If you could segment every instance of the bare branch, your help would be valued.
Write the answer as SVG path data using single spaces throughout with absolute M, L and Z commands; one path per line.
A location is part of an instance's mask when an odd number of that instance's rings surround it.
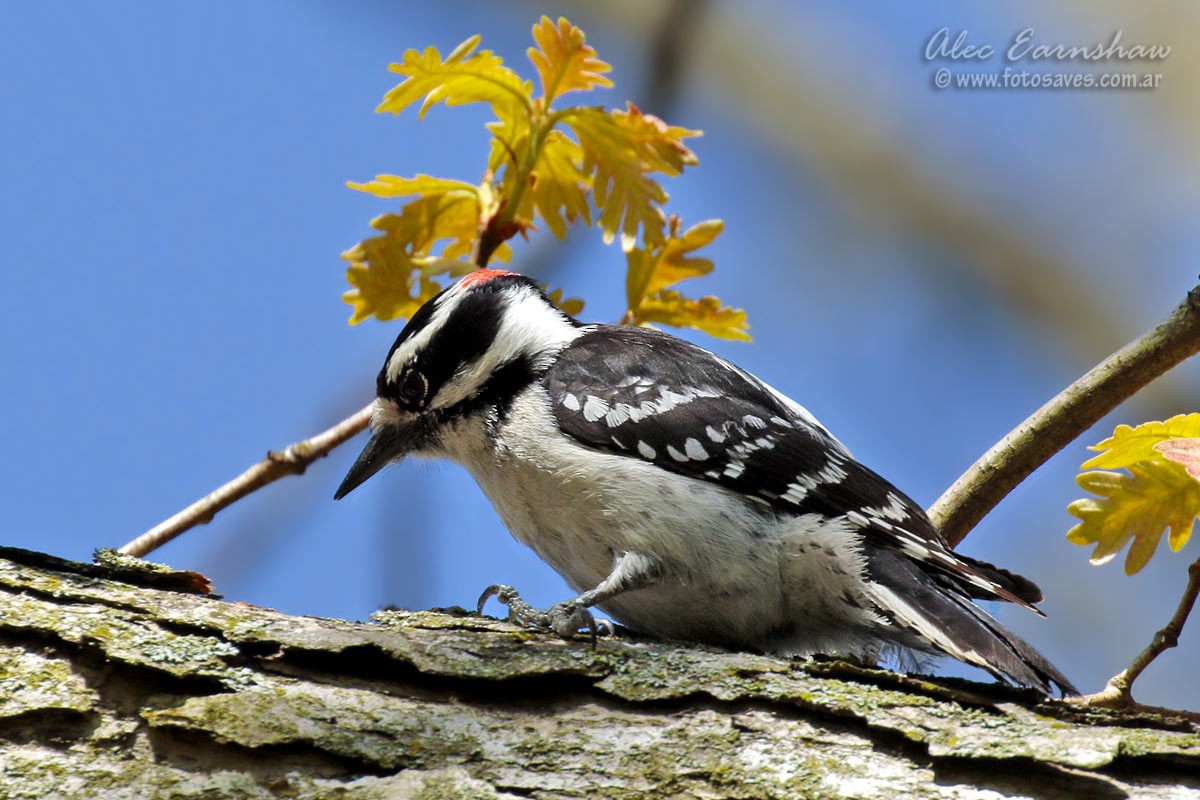
M 119 553 L 143 557 L 196 525 L 208 523 L 218 512 L 251 493 L 287 475 L 302 474 L 310 464 L 366 428 L 370 421 L 373 405 L 372 403 L 326 431 L 278 451 L 269 451 L 266 457 L 236 478 L 121 547 Z M 512 212 L 506 213 L 502 210 L 482 223 L 471 260 L 480 268 L 486 268 L 496 249 L 521 230 L 512 220 Z
M 370 420 L 373 403 L 318 435 L 290 445 L 279 451 L 269 451 L 266 457 L 236 478 L 121 547 L 119 553 L 142 557 L 196 525 L 208 523 L 218 512 L 245 496 L 287 475 L 302 474 L 312 462 L 327 455 L 330 451 L 366 428 Z
M 1125 670 L 1110 679 L 1102 691 L 1078 699 L 1085 705 L 1122 709 L 1143 708 L 1133 700 L 1131 692 L 1132 685 L 1144 670 L 1164 651 L 1177 645 L 1185 623 L 1200 595 L 1200 558 L 1189 566 L 1189 579 L 1179 605 L 1167 626 L 1157 632 L 1151 642 L 1133 661 Z
M 952 545 L 957 545 L 984 516 L 1033 471 L 1133 394 L 1200 350 L 1200 287 L 1195 287 L 1165 321 L 1104 360 L 1026 419 L 971 466 L 929 509 L 931 519 Z

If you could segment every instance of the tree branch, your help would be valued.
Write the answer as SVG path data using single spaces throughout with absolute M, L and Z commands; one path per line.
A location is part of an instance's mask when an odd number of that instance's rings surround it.
M 1151 642 L 1133 661 L 1126 669 L 1109 680 L 1104 689 L 1097 693 L 1080 698 L 1080 702 L 1085 705 L 1119 709 L 1145 709 L 1133 700 L 1131 692 L 1133 684 L 1144 670 L 1160 655 L 1166 650 L 1177 646 L 1184 625 L 1200 595 L 1200 558 L 1189 566 L 1189 579 L 1176 611 L 1167 625 L 1155 634 Z
M 266 457 L 234 479 L 121 547 L 118 553 L 142 557 L 197 525 L 208 523 L 218 512 L 251 493 L 287 475 L 302 474 L 312 462 L 327 455 L 330 451 L 366 428 L 371 418 L 373 403 L 324 432 L 278 451 L 269 451 Z M 513 213 L 502 210 L 492 215 L 482 224 L 471 260 L 480 268 L 486 268 L 496 249 L 521 229 L 512 219 Z
M 121 547 L 119 553 L 142 557 L 195 526 L 208 523 L 218 512 L 251 493 L 287 475 L 302 474 L 309 465 L 366 428 L 371 418 L 373 403 L 318 435 L 290 445 L 279 451 L 269 451 L 266 457 L 234 479 Z
M 1104 360 L 1026 419 L 971 466 L 929 509 L 930 517 L 952 546 L 959 544 L 973 527 L 1029 474 L 1133 394 L 1181 362 L 1200 351 L 1200 287 L 1195 287 L 1165 321 Z
M 163 587 L 164 571 L 139 564 L 82 565 L 37 553 L 0 547 L 0 757 L 3 797 L 209 797 L 239 800 L 403 797 L 562 800 L 566 798 L 828 798 L 898 797 L 967 800 L 989 797 L 1179 799 L 1200 792 L 1200 728 L 1177 714 L 1156 715 L 1079 707 L 1002 686 L 888 673 L 829 661 L 799 661 L 626 636 L 590 641 L 543 635 L 494 619 L 465 614 L 385 612 L 375 625 L 292 615 Z

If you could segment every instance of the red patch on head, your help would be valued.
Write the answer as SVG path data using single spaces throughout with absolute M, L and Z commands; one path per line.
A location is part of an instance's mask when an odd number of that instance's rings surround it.
M 458 286 L 462 289 L 467 289 L 487 282 L 493 279 L 503 276 L 515 276 L 516 273 L 504 270 L 488 269 L 479 269 L 467 275 L 460 280 Z

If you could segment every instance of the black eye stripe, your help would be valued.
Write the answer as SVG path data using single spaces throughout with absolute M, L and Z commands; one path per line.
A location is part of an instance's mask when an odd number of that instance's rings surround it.
M 387 380 L 387 361 L 379 376 L 378 387 L 380 396 L 387 396 L 406 406 L 416 405 L 414 400 L 406 394 L 407 387 L 405 383 L 411 375 L 418 375 L 423 385 L 422 403 L 429 402 L 454 375 L 457 370 L 478 360 L 498 333 L 504 308 L 483 292 L 477 291 L 462 298 L 449 316 L 421 350 L 416 355 L 416 361 L 408 363 L 394 381 Z M 414 315 L 393 346 L 388 359 L 405 340 L 415 335 L 429 322 L 431 315 L 430 309 L 435 301 L 431 301 Z M 491 283 L 499 283 L 501 279 L 497 278 Z

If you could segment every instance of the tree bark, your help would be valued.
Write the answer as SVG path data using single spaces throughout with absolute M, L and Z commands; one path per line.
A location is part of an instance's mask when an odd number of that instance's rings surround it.
M 1200 731 L 1184 719 L 1088 710 L 998 686 L 903 676 L 831 662 L 804 662 L 631 638 L 563 641 L 462 612 L 386 612 L 370 624 L 295 616 L 203 595 L 203 578 L 108 554 L 91 566 L 26 551 L 0 548 L 0 797 L 9 798 L 461 798 L 976 798 L 1200 798 Z

